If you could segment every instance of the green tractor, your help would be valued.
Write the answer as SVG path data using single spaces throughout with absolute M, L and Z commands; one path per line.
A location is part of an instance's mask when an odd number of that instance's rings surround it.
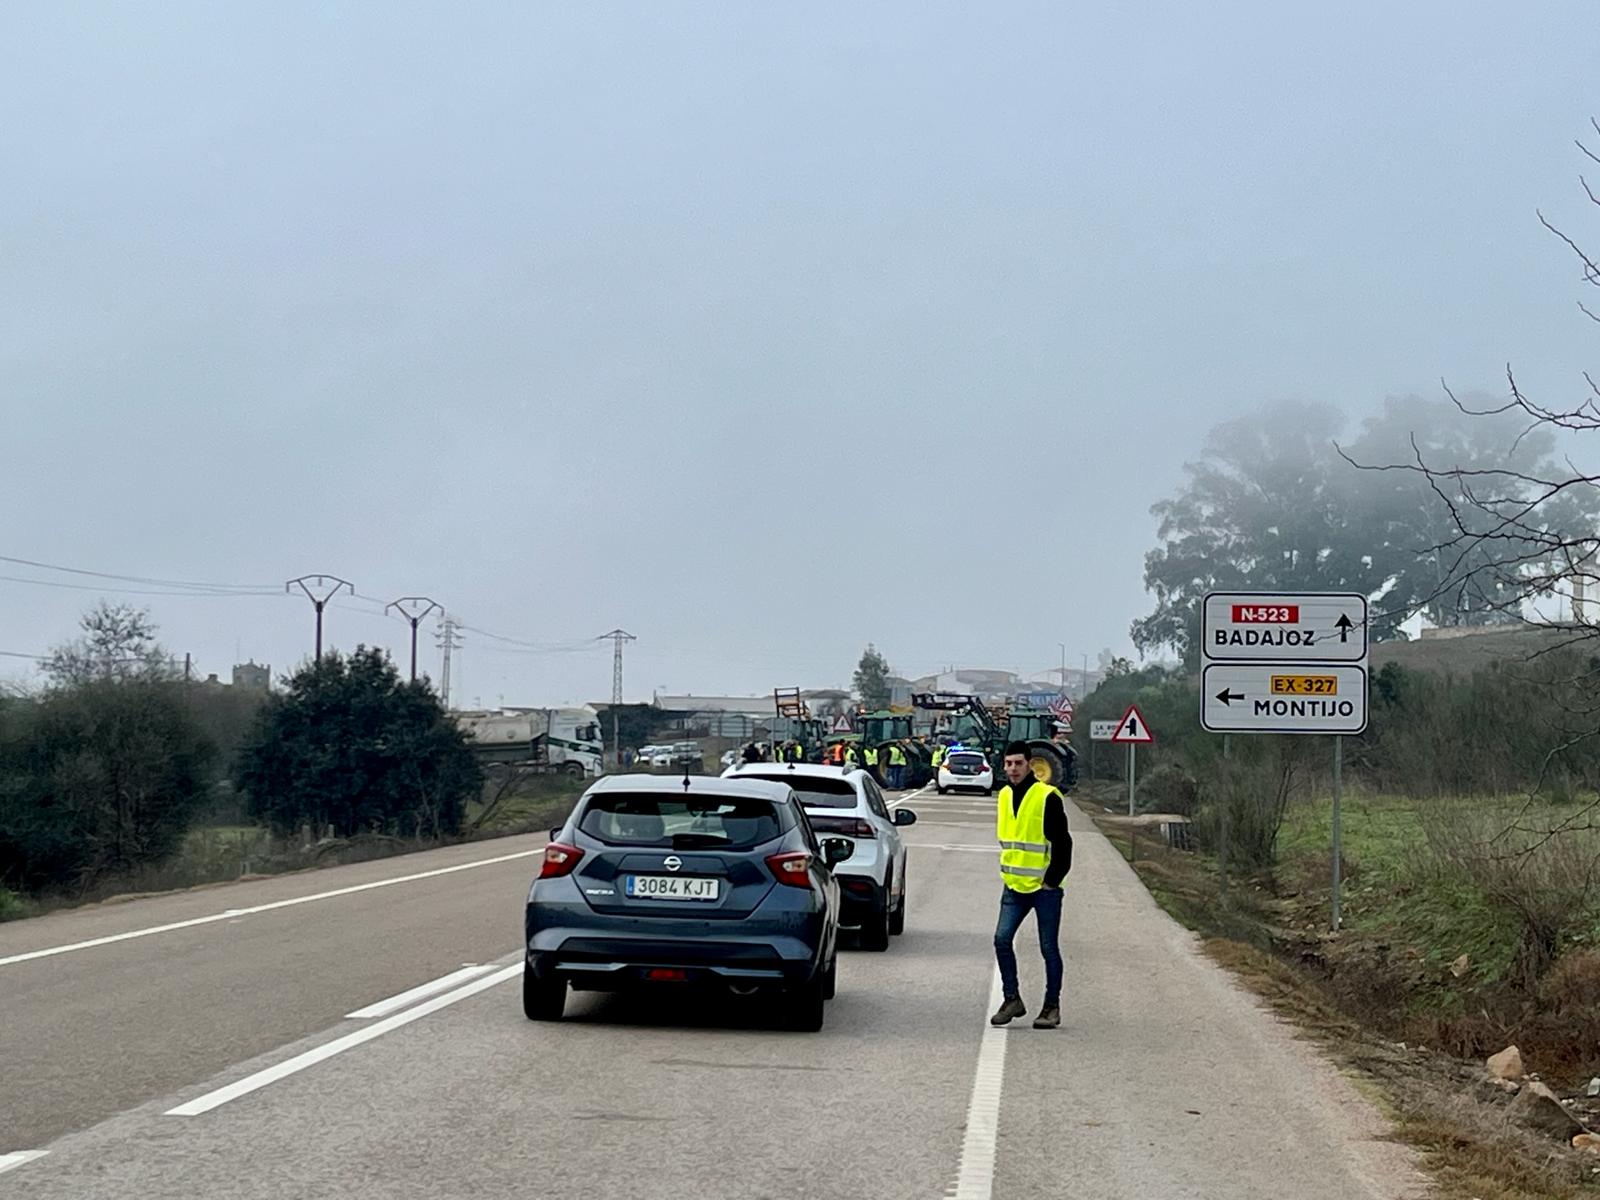
M 900 741 L 906 756 L 906 765 L 903 782 L 906 789 L 913 790 L 922 787 L 933 779 L 931 748 L 914 739 L 912 714 L 883 710 L 878 712 L 857 714 L 856 727 L 860 733 L 862 746 L 879 748 L 879 780 L 887 779 L 887 744 Z
M 1020 707 L 1009 710 L 1002 721 L 976 696 L 954 693 L 915 693 L 912 703 L 920 709 L 951 714 L 948 733 L 962 745 L 983 750 L 990 760 L 998 785 L 1004 748 L 1013 741 L 1025 742 L 1029 747 L 1032 770 L 1036 778 L 1066 792 L 1076 784 L 1075 753 L 1069 745 L 1056 739 L 1056 719 L 1053 713 Z

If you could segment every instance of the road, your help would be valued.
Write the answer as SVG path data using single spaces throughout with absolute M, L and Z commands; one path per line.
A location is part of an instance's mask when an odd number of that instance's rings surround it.
M 641 1196 L 706 1200 L 800 1197 L 1331 1200 L 1422 1195 L 1422 1177 L 1354 1086 L 1238 988 L 1152 901 L 1129 868 L 1081 814 L 1071 813 L 1077 847 L 1067 898 L 1065 1022 L 1059 1031 L 987 1027 L 996 987 L 990 943 L 998 885 L 990 800 L 912 795 L 909 929 L 887 954 L 847 952 L 822 1034 L 774 1032 L 754 1007 L 575 995 L 562 1025 L 532 1025 L 519 1011 L 520 907 L 541 839 L 506 839 L 343 868 L 108 905 L 0 927 L 0 1196 L 169 1198 Z M 1026 999 L 1036 1008 L 1043 981 L 1029 923 L 1018 940 Z

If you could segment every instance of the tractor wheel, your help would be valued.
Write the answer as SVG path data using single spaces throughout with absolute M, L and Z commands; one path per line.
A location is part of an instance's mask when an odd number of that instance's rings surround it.
M 1031 748 L 1031 768 L 1036 779 L 1064 790 L 1067 784 L 1066 767 L 1064 760 L 1053 748 L 1045 744 L 1035 743 Z

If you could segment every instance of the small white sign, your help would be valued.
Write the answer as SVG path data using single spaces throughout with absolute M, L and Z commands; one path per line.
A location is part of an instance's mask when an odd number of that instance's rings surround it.
M 1368 608 L 1366 598 L 1358 594 L 1326 593 L 1284 594 L 1232 592 L 1208 593 L 1203 602 L 1202 653 L 1207 661 L 1362 662 L 1367 656 Z
M 849 733 L 853 731 L 850 716 L 843 714 L 839 714 L 833 718 L 830 727 L 830 732 L 835 733 Z
M 1366 665 L 1306 662 L 1209 664 L 1202 674 L 1202 726 L 1212 732 L 1311 734 L 1357 734 L 1365 729 L 1369 712 Z
M 1118 722 L 1114 720 L 1095 720 L 1090 722 L 1090 738 L 1094 741 L 1111 741 L 1116 734 Z

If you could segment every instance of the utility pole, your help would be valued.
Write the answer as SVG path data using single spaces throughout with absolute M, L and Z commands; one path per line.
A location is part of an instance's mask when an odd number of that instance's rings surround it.
M 450 698 L 452 651 L 461 647 L 461 643 L 458 623 L 447 612 L 443 612 L 435 643 L 443 650 L 443 660 L 441 678 L 441 703 L 448 711 Z
M 285 585 L 286 594 L 290 594 L 297 585 L 313 604 L 315 612 L 315 660 L 319 662 L 322 650 L 323 615 L 326 604 L 343 588 L 354 594 L 353 585 L 347 581 L 328 575 L 309 575 L 287 581 Z
M 638 640 L 635 636 L 619 628 L 599 636 L 595 640 L 612 640 L 614 644 L 614 663 L 611 713 L 612 717 L 612 733 L 613 751 L 617 758 L 618 765 L 621 766 L 621 751 L 619 733 L 619 709 L 622 703 L 623 691 L 623 643 Z
M 1061 693 L 1066 694 L 1067 690 L 1066 654 L 1065 643 L 1059 644 L 1061 656 L 1060 674 L 1059 676 Z
M 410 624 L 410 680 L 414 683 L 417 678 L 417 656 L 418 628 L 421 620 L 436 609 L 442 610 L 442 606 L 429 597 L 403 597 L 385 606 L 385 613 L 392 609 L 400 613 Z

